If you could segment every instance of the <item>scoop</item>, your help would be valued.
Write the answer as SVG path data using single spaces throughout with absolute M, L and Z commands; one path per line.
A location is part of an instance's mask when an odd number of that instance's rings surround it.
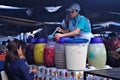
M 55 33 L 56 33 L 58 29 L 57 27 L 51 35 L 48 35 L 48 39 L 53 39 Z

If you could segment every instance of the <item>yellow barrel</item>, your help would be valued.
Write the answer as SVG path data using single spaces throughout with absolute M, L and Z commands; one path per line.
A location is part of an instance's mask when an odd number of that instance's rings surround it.
M 38 65 L 43 65 L 44 63 L 44 51 L 45 43 L 38 43 L 40 44 L 35 44 L 34 49 L 34 56 L 35 64 Z

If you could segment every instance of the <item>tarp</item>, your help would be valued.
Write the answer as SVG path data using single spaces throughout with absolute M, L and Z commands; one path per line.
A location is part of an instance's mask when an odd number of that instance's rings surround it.
M 0 5 L 14 6 L 15 7 L 27 8 L 27 9 L 4 9 L 0 8 L 0 16 L 4 16 L 16 18 L 25 19 L 27 20 L 39 22 L 61 22 L 65 16 L 66 14 L 65 10 L 70 4 L 78 2 L 81 6 L 81 10 L 80 14 L 85 16 L 89 18 L 92 24 L 100 23 L 102 22 L 113 21 L 120 22 L 120 4 L 119 6 L 120 0 L 0 0 Z M 12 20 L 7 20 L 0 17 L 0 27 L 3 27 L 0 30 L 1 35 L 4 35 L 4 33 L 2 32 L 6 27 L 6 35 L 11 35 L 16 34 L 23 32 L 25 32 L 33 30 L 37 27 L 35 26 L 30 27 L 31 25 L 35 25 L 27 22 L 27 21 L 23 23 L 24 20 L 22 21 L 16 22 L 16 20 L 10 21 Z M 46 11 L 45 7 L 47 7 L 48 6 L 62 6 L 58 11 L 51 13 Z M 30 9 L 31 9 L 31 13 L 29 16 L 26 12 L 28 8 Z M 16 27 L 20 26 L 20 28 L 18 28 Z M 25 26 L 29 26 L 29 28 L 27 27 Z M 7 33 L 9 32 L 11 32 L 8 34 Z M 14 33 L 11 33 L 12 31 Z M 17 29 L 17 31 L 15 30 Z M 13 30 L 10 30 L 11 29 Z

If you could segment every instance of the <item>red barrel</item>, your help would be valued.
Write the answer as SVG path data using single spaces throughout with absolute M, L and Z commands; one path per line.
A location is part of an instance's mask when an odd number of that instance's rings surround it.
M 55 42 L 48 42 L 45 47 L 44 52 L 44 63 L 46 67 L 54 67 L 55 65 L 54 59 L 55 51 Z

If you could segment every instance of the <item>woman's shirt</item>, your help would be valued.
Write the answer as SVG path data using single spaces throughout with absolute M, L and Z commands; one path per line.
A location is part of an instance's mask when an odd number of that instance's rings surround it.
M 76 18 L 70 19 L 68 28 L 67 25 L 66 25 L 64 20 L 62 23 L 62 28 L 64 29 L 68 29 L 69 31 L 73 31 L 77 28 L 80 28 L 80 31 L 78 35 L 74 35 L 74 38 L 84 38 L 89 40 L 90 42 L 90 40 L 93 36 L 91 32 L 91 24 L 88 18 L 85 17 L 79 14 L 75 17 Z
M 93 36 L 91 32 L 91 25 L 89 19 L 85 17 L 80 15 L 79 13 L 75 18 L 70 20 L 69 25 L 69 30 L 72 31 L 73 31 L 77 28 L 81 29 L 80 30 L 79 34 L 78 34 L 73 37 L 78 38 L 82 38 L 90 40 L 88 42 L 88 44 Z
M 18 60 L 10 63 L 10 67 L 9 68 L 5 68 L 5 71 L 7 75 L 9 80 L 34 80 L 34 73 L 33 72 L 29 74 L 28 65 L 27 67 L 26 60 L 24 59 L 18 59 Z
M 72 27 L 73 28 L 75 29 L 76 28 L 80 28 L 82 32 L 87 33 L 91 32 L 91 24 L 88 18 L 85 17 L 79 14 L 73 19 L 70 19 L 67 25 L 65 22 L 65 20 L 62 21 L 62 27 L 64 30 L 69 28 L 70 32 Z
M 71 24 L 72 22 L 73 27 L 78 28 L 80 28 L 82 32 L 88 33 L 86 32 L 91 32 L 91 25 L 89 20 L 85 17 L 79 14 L 73 19 L 71 19 Z

